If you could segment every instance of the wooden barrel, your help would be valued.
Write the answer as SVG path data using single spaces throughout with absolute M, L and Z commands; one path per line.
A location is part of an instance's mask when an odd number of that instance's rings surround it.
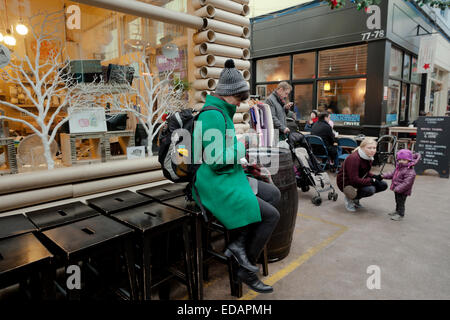
M 266 168 L 271 172 L 272 179 L 274 183 L 279 189 L 281 193 L 281 198 L 277 208 L 280 214 L 280 220 L 267 245 L 269 262 L 273 262 L 278 261 L 286 257 L 289 253 L 296 221 L 298 205 L 298 195 L 292 157 L 290 150 L 281 148 L 274 148 L 262 147 L 249 149 L 249 157 Z

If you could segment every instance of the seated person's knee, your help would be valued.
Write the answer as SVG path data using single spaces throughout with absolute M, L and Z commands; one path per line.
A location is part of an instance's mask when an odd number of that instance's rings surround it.
M 278 204 L 280 202 L 281 198 L 281 194 L 280 190 L 276 187 L 275 189 L 274 187 L 273 198 L 273 203 Z

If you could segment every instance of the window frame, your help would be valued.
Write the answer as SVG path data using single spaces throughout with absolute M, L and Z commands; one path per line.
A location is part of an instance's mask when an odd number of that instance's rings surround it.
M 290 79 L 279 81 L 268 81 L 258 82 L 256 79 L 254 83 L 255 93 L 256 95 L 256 87 L 260 85 L 266 85 L 277 84 L 283 81 L 288 82 L 293 88 L 289 97 L 289 101 L 294 101 L 295 95 L 295 85 L 302 84 L 312 84 L 313 86 L 312 105 L 314 109 L 318 107 L 318 81 L 337 80 L 358 79 L 363 78 L 367 80 L 367 73 L 347 76 L 327 77 L 318 78 L 319 70 L 319 52 L 322 51 L 354 46 L 369 45 L 366 43 L 353 44 L 343 45 L 327 48 L 320 48 L 312 50 L 300 51 L 292 52 L 288 54 L 283 54 L 258 58 L 254 60 L 254 67 L 256 68 L 258 61 L 270 58 L 274 58 L 288 56 L 290 57 Z M 302 54 L 314 52 L 315 56 L 315 73 L 313 78 L 293 79 L 293 59 L 294 55 Z M 351 128 L 354 126 L 341 126 L 347 128 Z M 267 91 L 265 99 L 270 95 Z M 257 78 L 257 74 L 255 70 L 255 79 Z M 301 123 L 305 122 L 304 120 L 300 120 Z M 361 122 L 359 126 L 362 126 Z M 340 125 L 336 126 L 340 128 Z
M 401 77 L 395 77 L 388 74 L 388 80 L 394 80 L 400 82 L 400 97 L 398 102 L 397 111 L 398 109 L 397 118 L 397 124 L 394 125 L 390 124 L 385 124 L 388 126 L 399 126 L 404 125 L 410 122 L 410 111 L 411 113 L 410 95 L 411 85 L 415 85 L 419 87 L 420 92 L 422 84 L 422 79 L 419 81 L 412 80 L 412 71 L 413 59 L 418 60 L 418 56 L 411 52 L 399 47 L 392 44 L 391 49 L 399 50 L 402 54 L 402 68 Z M 406 86 L 406 105 L 405 116 L 403 122 L 401 119 L 401 98 L 403 94 L 404 87 L 403 84 L 407 85 Z M 410 58 L 409 71 L 409 75 L 408 79 L 403 78 L 403 70 L 405 58 L 408 55 Z M 385 116 L 387 113 L 387 108 L 385 111 Z M 420 111 L 420 105 L 419 108 Z

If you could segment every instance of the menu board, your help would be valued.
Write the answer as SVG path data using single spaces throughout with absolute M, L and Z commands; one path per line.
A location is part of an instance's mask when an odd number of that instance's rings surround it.
M 432 169 L 438 172 L 441 177 L 449 178 L 449 157 L 450 135 L 450 117 L 419 117 L 417 121 L 417 137 L 416 150 L 421 156 L 421 160 L 415 167 L 415 169 L 418 174 L 422 174 L 426 169 Z

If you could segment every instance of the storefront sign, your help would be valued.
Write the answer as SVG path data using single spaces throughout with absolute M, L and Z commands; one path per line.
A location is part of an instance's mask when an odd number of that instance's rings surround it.
M 0 68 L 3 68 L 9 64 L 11 59 L 11 55 L 9 49 L 3 45 L 0 45 Z
M 381 10 L 379 6 L 375 5 L 371 5 L 366 8 L 366 13 L 370 15 L 367 19 L 366 22 L 367 29 L 372 30 L 374 31 L 372 31 L 361 33 L 362 39 L 362 41 L 375 40 L 375 39 L 384 38 L 385 36 L 385 32 L 381 27 Z
M 359 126 L 360 124 L 360 115 L 358 114 L 331 114 L 330 116 L 330 120 L 331 120 L 335 123 L 342 123 L 343 125 L 350 126 Z
M 386 86 L 384 86 L 383 99 L 384 100 L 388 100 L 388 87 Z
M 103 132 L 107 131 L 105 112 L 104 108 L 92 108 L 86 109 L 81 109 L 69 110 L 69 123 L 70 133 L 82 133 Z
M 375 30 L 375 31 L 363 33 L 361 33 L 362 39 L 362 41 L 375 40 L 375 39 L 384 38 L 385 35 L 385 31 L 383 30 Z
M 427 37 L 422 37 L 420 40 L 420 45 L 417 66 L 417 73 L 432 73 L 434 66 L 434 62 L 436 50 L 436 38 L 430 36 Z
M 418 174 L 422 174 L 427 169 L 432 169 L 438 172 L 441 177 L 449 178 L 449 158 L 450 136 L 450 117 L 419 117 L 417 121 L 417 152 L 419 152 L 421 156 L 421 160 L 415 167 L 415 169 Z

